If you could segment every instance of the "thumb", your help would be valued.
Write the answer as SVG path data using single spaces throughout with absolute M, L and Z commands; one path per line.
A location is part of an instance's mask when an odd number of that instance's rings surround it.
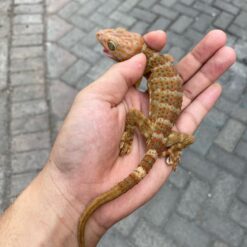
M 136 55 L 129 59 L 123 62 L 120 62 L 114 65 L 104 74 L 97 80 L 93 83 L 91 89 L 100 96 L 101 99 L 107 101 L 112 105 L 119 104 L 122 100 L 130 87 L 134 85 L 142 76 L 145 68 L 146 63 L 146 59 L 145 55 L 141 53 L 141 54 Z

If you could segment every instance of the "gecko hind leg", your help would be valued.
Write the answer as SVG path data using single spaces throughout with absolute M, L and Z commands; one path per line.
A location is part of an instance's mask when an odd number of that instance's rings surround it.
M 173 131 L 169 134 L 171 135 L 168 135 L 166 143 L 167 150 L 166 150 L 162 153 L 162 157 L 165 157 L 167 165 L 173 167 L 171 168 L 175 171 L 178 164 L 180 163 L 181 159 L 182 150 L 186 147 L 194 142 L 194 136 L 187 134 Z
M 133 140 L 135 128 L 137 127 L 142 135 L 148 140 L 151 136 L 152 131 L 151 126 L 151 121 L 141 112 L 137 110 L 133 109 L 127 113 L 125 130 L 122 136 L 120 143 L 120 156 L 122 156 L 129 153 L 130 152 Z

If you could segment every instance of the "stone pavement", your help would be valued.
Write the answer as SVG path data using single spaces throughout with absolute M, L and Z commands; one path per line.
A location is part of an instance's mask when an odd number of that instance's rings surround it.
M 95 31 L 101 28 L 123 26 L 129 29 L 143 33 L 151 30 L 160 29 L 166 30 L 168 35 L 168 43 L 165 49 L 179 59 L 186 53 L 211 29 L 220 28 L 227 32 L 229 45 L 234 47 L 238 54 L 238 62 L 220 79 L 224 87 L 222 96 L 196 133 L 197 142 L 184 153 L 182 165 L 161 190 L 149 203 L 113 227 L 102 240 L 99 246 L 159 247 L 163 246 L 176 247 L 228 247 L 247 246 L 247 69 L 247 0 L 115 0 L 0 0 L 0 160 L 0 209 L 6 208 L 39 171 L 46 160 L 52 143 L 76 93 L 101 74 L 113 63 L 101 54 L 101 48 L 95 41 Z

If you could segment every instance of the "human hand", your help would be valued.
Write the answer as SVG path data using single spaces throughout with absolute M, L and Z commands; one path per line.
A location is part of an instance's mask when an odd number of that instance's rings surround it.
M 132 108 L 138 109 L 147 114 L 148 108 L 148 102 L 147 95 L 136 90 L 132 86 L 142 75 L 145 65 L 145 56 L 140 54 L 127 61 L 116 64 L 101 77 L 78 94 L 53 147 L 46 169 L 64 198 L 68 201 L 72 201 L 71 207 L 80 215 L 88 203 L 98 195 L 108 190 L 114 185 L 129 175 L 138 164 L 145 152 L 145 143 L 140 135 L 136 134 L 130 155 L 119 157 L 119 142 L 124 129 L 126 113 Z M 235 52 L 230 48 L 225 46 L 226 40 L 225 34 L 220 31 L 212 31 L 189 53 L 177 64 L 177 69 L 184 82 L 184 94 L 182 112 L 175 127 L 178 131 L 190 134 L 194 132 L 202 120 L 215 103 L 222 92 L 219 84 L 213 83 L 235 62 Z M 100 237 L 114 223 L 132 212 L 152 197 L 164 183 L 172 170 L 164 164 L 164 160 L 159 159 L 145 179 L 125 194 L 97 210 L 87 224 L 85 235 L 87 246 L 95 246 Z M 164 46 L 166 37 L 162 31 L 149 33 L 144 39 L 152 48 L 159 50 Z

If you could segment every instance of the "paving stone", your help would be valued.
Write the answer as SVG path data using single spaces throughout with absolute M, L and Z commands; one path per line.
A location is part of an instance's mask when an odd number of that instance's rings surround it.
M 197 31 L 191 28 L 190 29 L 186 31 L 185 35 L 188 40 L 188 41 L 192 41 L 193 43 L 193 45 L 195 45 L 200 42 L 203 38 L 203 35 Z
M 105 16 L 104 15 L 97 12 L 93 13 L 90 17 L 90 20 L 95 23 L 101 26 L 103 28 L 107 28 L 116 26 L 115 25 L 116 21 L 109 19 L 109 17 Z
M 45 131 L 49 129 L 49 123 L 48 114 L 40 114 L 42 115 L 38 115 L 29 117 L 24 117 L 16 118 L 12 119 L 11 124 L 11 131 L 12 135 L 25 134 L 23 133 L 34 132 Z
M 11 60 L 18 59 L 25 59 L 33 57 L 42 57 L 44 52 L 43 47 L 41 46 L 33 46 L 35 47 L 29 46 L 31 47 L 15 47 L 11 49 L 11 53 L 10 56 Z
M 156 17 L 152 12 L 148 11 L 138 8 L 134 8 L 130 13 L 131 16 L 138 18 L 138 19 L 149 23 L 153 22 L 156 18 Z
M 216 214 L 211 211 L 205 211 L 203 217 L 202 215 L 201 224 L 208 232 L 213 234 L 217 236 L 217 237 L 230 244 L 230 246 L 239 246 L 241 242 L 244 235 L 244 232 L 242 228 L 237 224 L 231 220 L 224 216 L 221 216 Z
M 113 230 L 111 230 L 107 233 L 109 234 L 104 235 L 102 239 L 100 241 L 97 246 L 101 247 L 110 246 L 128 247 L 134 247 L 134 245 L 130 243 L 127 239 L 122 237 L 120 234 Z
M 148 25 L 149 24 L 139 21 L 135 23 L 130 30 L 134 32 L 136 32 L 142 34 L 146 33 L 147 27 L 148 29 Z
M 17 4 L 35 4 L 43 2 L 43 0 L 14 0 L 14 3 Z
M 127 1 L 123 1 L 118 7 L 117 10 L 121 11 L 122 12 L 128 12 L 132 10 L 140 0 L 125 0 Z M 97 10 L 100 11 L 100 8 Z M 102 11 L 103 14 L 104 11 Z M 106 11 L 108 10 L 104 10 Z M 105 12 L 106 13 L 108 12 Z
M 64 118 L 70 108 L 77 93 L 77 90 L 74 89 L 70 87 L 64 83 L 60 81 L 54 81 L 50 86 L 50 93 L 51 107 L 52 113 L 61 119 L 65 119 Z
M 8 119 L 8 108 L 7 110 L 8 96 L 6 92 L 4 92 L 4 93 L 0 91 L 0 116 L 1 114 L 0 123 L 0 137 L 1 135 L 0 142 L 0 154 L 1 154 L 5 153 L 8 149 L 8 137 L 7 133 Z
M 193 20 L 193 19 L 184 15 L 180 15 L 178 19 L 172 24 L 170 28 L 174 31 L 178 33 L 182 33 L 183 32 L 189 27 Z
M 45 98 L 45 90 L 44 85 L 29 85 L 29 86 L 22 87 L 24 86 L 18 87 L 14 87 L 12 91 L 12 102 L 23 101 L 36 99 Z
M 13 29 L 14 36 L 15 34 L 17 38 L 19 36 L 17 35 L 32 34 L 40 34 L 44 32 L 44 25 L 42 24 L 31 24 L 27 25 L 15 25 L 14 24 Z
M 220 9 L 224 11 L 226 11 L 235 15 L 238 14 L 239 10 L 239 8 L 237 8 L 237 7 L 230 3 L 228 3 L 224 1 L 217 0 L 214 2 L 214 6 L 215 6 Z
M 27 101 L 15 103 L 12 104 L 12 108 L 11 112 L 12 114 L 12 118 L 25 117 L 29 116 L 30 115 L 34 115 L 46 113 L 48 109 L 47 108 L 47 103 L 43 100 L 33 100 L 31 101 Z
M 80 4 L 78 2 L 74 1 L 69 1 L 71 2 L 67 2 L 69 3 L 63 7 L 59 12 L 59 16 L 60 16 L 66 19 L 70 17 L 76 12 L 78 11 Z
M 227 28 L 234 18 L 234 16 L 230 14 L 225 12 L 221 12 L 219 16 L 217 18 L 214 23 L 215 26 L 222 29 L 226 29 Z
M 114 224 L 114 228 L 118 230 L 122 235 L 127 236 L 131 234 L 139 219 L 138 210 L 137 210 L 129 216 L 120 221 L 115 225 Z
M 14 18 L 14 24 L 38 24 L 42 23 L 42 15 L 38 14 L 28 15 L 20 14 L 22 15 L 16 15 Z
M 152 201 L 148 203 L 148 209 L 145 215 L 144 216 L 148 221 L 157 226 L 161 226 L 167 222 L 174 208 L 177 203 L 179 195 L 179 191 L 174 187 L 170 185 L 165 185 L 162 189 L 155 197 Z
M 229 152 L 232 152 L 235 148 L 241 137 L 244 132 L 245 128 L 245 126 L 241 123 L 233 119 L 229 119 L 228 121 L 214 142 L 224 149 Z
M 176 246 L 173 240 L 163 233 L 159 232 L 158 229 L 156 229 L 143 220 L 142 220 L 138 222 L 138 223 L 135 230 L 133 231 L 132 238 L 135 245 L 135 246 L 144 247 L 150 247 L 148 246 L 158 247 L 162 246 L 167 247 L 174 247 Z
M 228 117 L 227 116 L 224 112 L 220 111 L 216 108 L 213 108 L 207 115 L 206 119 L 204 121 L 210 125 L 217 127 L 219 129 L 223 127 L 226 122 Z
M 109 17 L 114 20 L 119 22 L 125 26 L 129 26 L 133 25 L 136 20 L 136 19 L 131 16 L 128 13 L 128 15 L 124 13 L 118 12 L 120 11 L 116 11 L 112 13 Z
M 247 209 L 246 204 L 245 204 L 238 200 L 235 200 L 231 208 L 230 213 L 231 218 L 235 221 L 240 225 L 243 227 L 247 228 Z
M 205 200 L 207 199 L 208 195 L 210 189 L 208 184 L 199 180 L 195 178 L 192 178 L 189 185 L 186 190 L 186 191 L 183 192 L 181 200 L 178 207 L 178 212 L 185 216 L 189 217 L 191 219 L 195 219 L 200 212 L 202 206 Z
M 30 4 L 26 5 L 18 5 L 14 7 L 14 13 L 19 14 L 39 14 L 44 12 L 44 10 L 43 5 L 39 4 L 34 4 L 36 5 Z
M 74 64 L 63 74 L 61 78 L 66 82 L 71 85 L 73 85 L 87 72 L 90 67 L 88 63 L 81 59 Z
M 37 45 L 41 45 L 43 41 L 43 36 L 40 34 L 31 34 L 29 35 L 22 35 L 12 36 L 12 45 L 15 46 L 20 46 Z
M 50 41 L 56 41 L 62 37 L 64 35 L 70 30 L 72 29 L 72 26 L 59 17 L 55 15 L 53 15 L 49 17 L 47 21 L 47 40 Z
M 101 3 L 99 1 L 95 0 L 89 0 L 91 1 L 86 1 L 84 5 L 83 3 L 83 6 L 79 9 L 78 14 L 82 15 L 87 16 L 91 14 L 95 11 L 95 7 L 96 9 Z
M 3 38 L 7 38 L 9 36 L 10 26 L 10 21 L 8 16 L 6 15 L 8 14 L 3 13 L 0 11 L 1 16 L 0 21 L 0 37 Z
M 31 151 L 22 153 L 14 154 L 13 153 L 11 164 L 11 166 L 13 173 L 23 173 L 40 170 L 45 164 L 47 161 L 49 154 L 49 150 L 40 150 L 36 151 Z
M 246 153 L 247 147 L 247 142 L 241 141 L 240 141 L 236 148 L 236 153 L 240 156 L 246 159 L 247 161 L 247 151 Z
M 247 202 L 247 177 L 245 176 L 244 180 L 243 180 L 238 193 L 240 199 L 244 201 L 246 204 Z
M 79 57 L 82 58 L 92 64 L 94 64 L 99 60 L 100 54 L 99 54 L 93 51 L 95 50 L 90 49 L 80 42 L 77 42 L 71 49 L 71 51 Z M 101 47 L 100 48 L 101 50 Z
M 198 11 L 193 8 L 189 7 L 179 3 L 176 3 L 173 8 L 177 11 L 181 13 L 182 14 L 186 15 L 190 17 L 196 17 L 199 13 Z
M 216 241 L 213 243 L 213 247 L 230 247 L 228 245 L 220 241 Z
M 186 49 L 186 50 L 191 46 L 191 42 L 189 40 L 185 39 L 181 39 L 180 35 L 177 34 L 172 31 L 168 30 L 167 32 L 168 44 L 171 43 L 171 46 L 176 46 L 181 48 L 182 49 Z
M 193 6 L 194 8 L 199 10 L 214 17 L 214 16 L 218 16 L 220 11 L 213 7 L 207 4 L 200 1 L 196 1 L 194 5 Z
M 38 57 L 36 58 L 31 58 L 21 59 L 11 60 L 11 72 L 27 71 L 38 70 L 42 70 L 44 67 L 44 63 L 43 58 Z
M 190 148 L 202 155 L 206 155 L 206 154 L 212 145 L 219 132 L 219 131 L 217 128 L 206 123 L 202 123 L 195 133 L 196 141 Z
M 76 61 L 76 57 L 64 49 L 55 44 L 49 43 L 47 43 L 47 55 L 48 73 L 47 73 L 49 78 L 56 78 L 60 76 L 68 67 Z
M 1 39 L 0 42 L 0 75 L 0 90 L 4 89 L 7 85 L 7 75 L 8 57 L 8 40 L 6 39 Z
M 52 14 L 59 11 L 62 8 L 71 0 L 58 0 L 60 1 L 54 0 L 46 0 L 47 9 L 47 13 Z
M 185 51 L 179 47 L 175 46 L 171 47 L 173 48 L 170 48 L 168 53 L 172 55 L 175 59 L 177 61 L 178 61 L 185 55 Z
M 36 175 L 38 173 L 36 172 L 29 172 L 31 173 L 27 173 L 14 175 L 11 176 L 10 193 L 9 197 L 15 197 L 21 193 L 21 191 L 23 191 Z
M 196 1 L 194 0 L 180 0 L 183 4 L 190 5 L 191 5 Z
M 97 10 L 97 11 L 106 16 L 113 12 L 120 4 L 122 2 L 114 0 L 110 0 L 108 1 L 104 1 L 103 4 L 101 4 Z M 134 0 L 132 1 L 125 1 L 121 4 L 120 11 L 126 11 L 126 9 L 124 8 L 128 7 L 130 11 L 135 4 L 136 4 L 136 1 Z M 129 5 L 130 3 L 130 6 L 126 6 Z
M 206 31 L 208 28 L 208 23 L 211 23 L 213 19 L 213 17 L 206 14 L 199 14 L 201 15 L 197 16 L 195 20 L 196 20 L 193 25 L 193 28 L 200 32 L 206 32 Z
M 157 4 L 152 8 L 152 12 L 153 12 L 162 16 L 169 19 L 173 20 L 177 18 L 178 14 L 178 12 L 172 10 L 164 7 L 158 4 Z
M 81 38 L 85 36 L 85 33 L 80 30 L 81 29 L 74 28 L 70 31 L 64 36 L 59 40 L 59 44 L 68 49 L 72 47 L 74 45 L 78 43 L 81 43 L 79 42 Z
M 34 133 L 22 134 L 15 136 L 12 138 L 12 142 L 11 146 L 12 148 L 12 152 L 21 152 L 34 150 L 39 149 L 46 149 L 50 148 L 50 141 L 49 132 L 45 131 L 47 132 L 38 132 Z
M 211 195 L 212 195 L 208 201 L 209 208 L 210 207 L 216 209 L 220 212 L 226 212 L 228 209 L 232 200 L 238 189 L 240 184 L 239 180 L 228 173 L 222 171 L 218 173 L 217 177 L 212 189 Z
M 223 91 L 223 95 L 227 98 L 233 101 L 238 102 L 245 89 L 247 85 L 247 81 L 245 77 L 233 73 L 231 77 L 231 78 L 227 84 L 228 85 L 224 85 Z
M 95 45 L 99 45 L 97 40 L 96 37 L 96 33 L 98 30 L 96 27 L 93 29 L 88 33 L 87 34 L 81 41 L 85 46 L 91 47 L 95 47 Z
M 141 0 L 140 2 L 139 0 L 138 6 L 139 6 L 146 9 L 150 9 L 154 4 L 155 6 L 155 3 L 159 1 L 155 0 Z
M 90 30 L 92 30 L 95 26 L 95 25 L 91 20 L 87 20 L 89 19 L 87 18 L 76 14 L 71 16 L 70 20 L 72 23 L 73 24 L 77 27 L 83 30 L 84 31 L 90 32 Z
M 87 76 L 92 80 L 95 80 L 96 79 L 106 71 L 113 63 L 113 61 L 109 59 L 104 58 L 102 59 L 94 66 L 87 72 Z
M 38 71 L 29 71 L 21 72 L 11 73 L 11 78 L 10 76 L 11 84 L 12 86 L 19 85 L 37 84 L 44 84 L 44 71 L 42 70 Z
M 239 26 L 243 28 L 246 28 L 247 22 L 247 13 L 243 11 L 237 16 L 237 17 L 234 22 Z
M 181 246 L 186 245 L 192 247 L 198 247 L 198 243 L 200 243 L 200 247 L 205 247 L 209 245 L 209 238 L 208 234 L 203 231 L 193 222 L 191 222 L 175 214 L 170 218 L 165 228 L 166 231 L 172 236 L 173 236 L 180 245 Z
M 215 163 L 219 166 L 226 169 L 232 173 L 238 176 L 243 176 L 245 170 L 246 164 L 245 166 L 245 161 L 242 159 L 233 154 L 227 152 L 223 149 L 221 148 L 217 145 L 213 145 L 210 149 L 208 154 L 207 157 L 210 160 Z
M 217 176 L 217 172 L 218 170 L 214 163 L 213 162 L 209 162 L 201 156 L 191 151 L 188 150 L 183 154 L 182 159 L 182 166 L 187 169 L 193 172 L 201 178 L 208 180 L 210 182 L 212 182 L 215 178 Z
M 178 0 L 161 0 L 160 3 L 168 7 L 170 7 L 174 5 L 177 1 Z
M 180 167 L 175 171 L 177 172 L 172 173 L 169 177 L 169 182 L 176 186 L 178 188 L 183 188 L 185 187 L 187 183 L 190 178 L 190 176 L 188 172 L 186 171 L 181 167 Z
M 169 19 L 165 19 L 164 17 L 159 17 L 149 28 L 150 32 L 152 30 L 166 30 L 167 28 L 171 22 Z

